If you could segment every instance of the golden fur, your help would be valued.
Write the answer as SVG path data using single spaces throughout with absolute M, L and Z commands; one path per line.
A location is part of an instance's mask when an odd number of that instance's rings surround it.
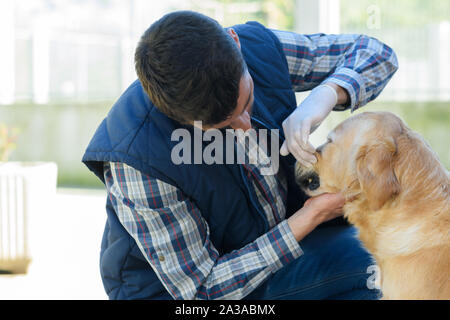
M 329 192 L 342 192 L 347 199 L 354 199 L 344 205 L 344 215 L 358 230 L 360 240 L 376 260 L 381 272 L 381 287 L 384 299 L 450 299 L 450 174 L 439 161 L 438 157 L 420 135 L 409 129 L 401 119 L 389 112 L 366 112 L 351 117 L 332 130 L 329 136 L 329 142 L 318 148 L 317 155 L 318 161 L 312 168 L 306 169 L 296 164 L 296 175 L 300 176 L 312 170 L 320 177 L 320 187 L 315 190 L 304 190 L 311 196 Z

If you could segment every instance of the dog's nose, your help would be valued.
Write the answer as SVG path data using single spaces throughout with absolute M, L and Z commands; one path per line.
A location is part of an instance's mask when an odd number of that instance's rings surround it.
M 312 172 L 305 176 L 301 177 L 300 178 L 298 182 L 302 188 L 311 190 L 312 191 L 318 189 L 320 186 L 320 180 L 318 175 L 314 172 Z

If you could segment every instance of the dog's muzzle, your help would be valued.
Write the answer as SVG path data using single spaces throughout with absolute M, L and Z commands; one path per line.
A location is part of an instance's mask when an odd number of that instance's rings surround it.
M 304 168 L 300 165 L 297 162 L 295 171 L 296 177 L 296 181 L 299 186 L 303 189 L 306 190 L 308 189 L 312 191 L 318 189 L 320 186 L 320 179 L 317 173 L 312 170 L 309 170 Z

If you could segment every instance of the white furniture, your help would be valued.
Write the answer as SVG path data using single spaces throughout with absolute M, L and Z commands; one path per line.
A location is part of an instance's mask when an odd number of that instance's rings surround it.
M 54 200 L 56 194 L 57 174 L 57 167 L 56 163 L 50 162 L 0 162 L 0 272 L 5 273 L 13 273 L 17 274 L 26 273 L 29 264 L 32 258 L 33 244 L 31 235 L 35 232 L 47 232 L 44 230 L 30 230 L 31 222 L 35 219 L 39 219 L 40 215 L 44 214 L 49 206 Z

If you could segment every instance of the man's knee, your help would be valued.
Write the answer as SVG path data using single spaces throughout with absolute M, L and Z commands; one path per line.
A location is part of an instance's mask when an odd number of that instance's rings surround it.
M 349 226 L 338 226 L 319 229 L 315 230 L 301 241 L 300 245 L 305 255 L 299 258 L 314 264 L 316 268 L 322 272 L 333 274 L 341 273 L 345 274 L 354 273 L 366 273 L 368 268 L 375 263 L 373 258 L 369 252 L 365 249 L 357 237 L 356 228 Z
M 299 242 L 304 254 L 276 273 L 262 287 L 254 298 L 269 299 L 327 299 L 333 296 L 338 297 L 345 292 L 344 296 L 360 299 L 365 296 L 376 297 L 376 290 L 371 290 L 367 285 L 367 281 L 371 274 L 368 269 L 374 263 L 371 255 L 362 246 L 360 242 L 356 237 L 356 231 L 353 227 L 345 226 L 317 229 Z

